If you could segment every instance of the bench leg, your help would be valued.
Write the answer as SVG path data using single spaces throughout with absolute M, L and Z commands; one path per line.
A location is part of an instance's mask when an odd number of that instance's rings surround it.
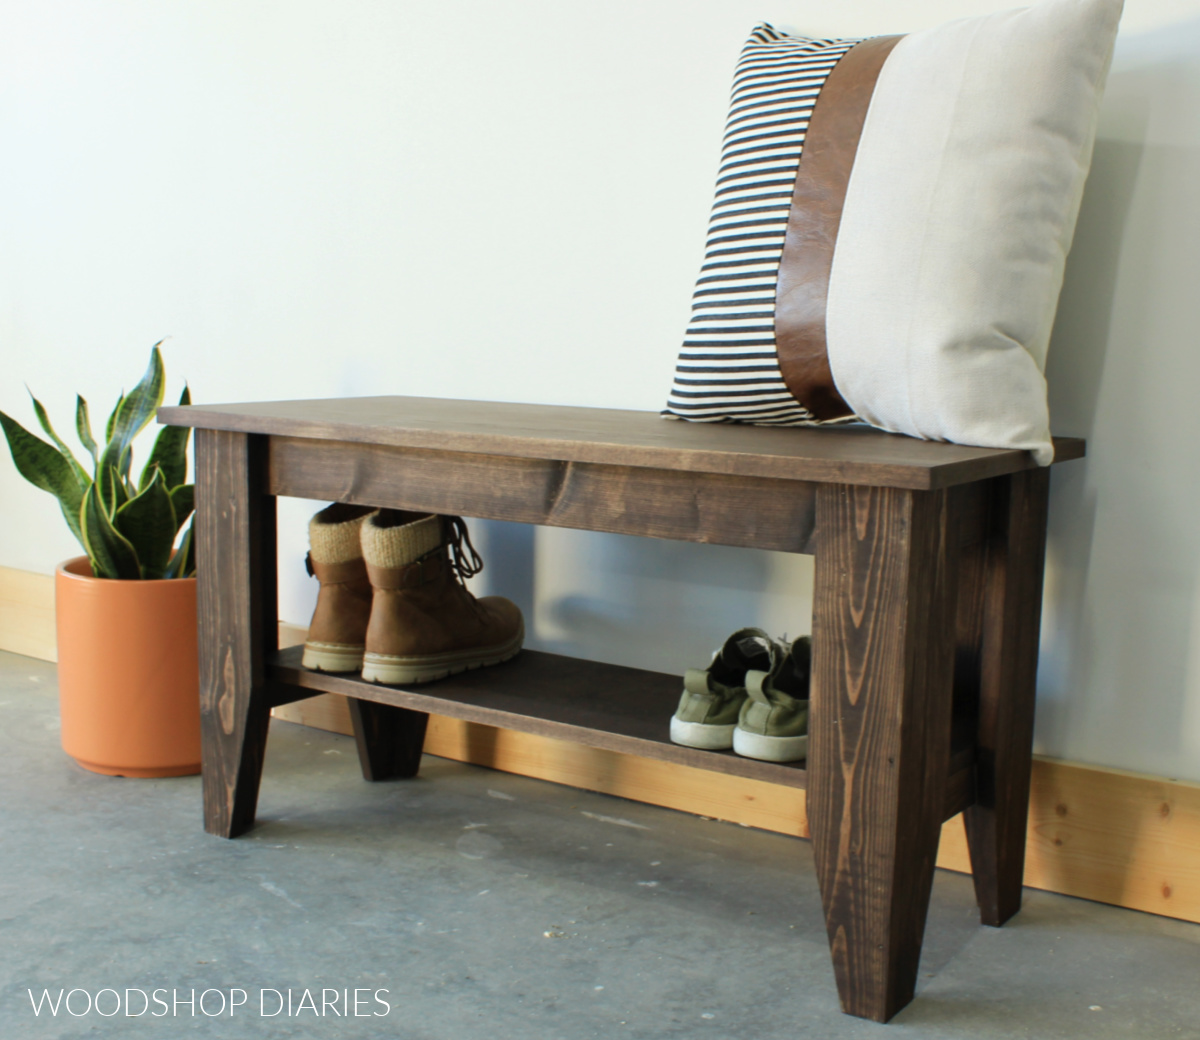
M 991 531 L 982 556 L 981 589 L 973 590 L 982 605 L 979 638 L 979 678 L 977 803 L 964 813 L 977 898 L 984 925 L 1000 926 L 1020 909 L 1021 903 L 1030 783 L 1035 687 L 1041 610 L 1049 471 L 1040 468 L 993 480 Z
M 205 830 L 231 839 L 253 826 L 267 735 L 270 708 L 265 680 L 265 656 L 277 648 L 277 604 L 275 498 L 264 493 L 265 438 L 223 431 L 196 430 L 196 538 L 203 779 Z
M 943 813 L 949 761 L 956 583 L 950 496 L 946 493 L 823 484 L 818 490 L 808 793 L 808 807 L 816 866 L 842 1008 L 846 1013 L 885 1022 L 911 1000 L 915 985 Z
M 363 777 L 370 782 L 414 777 L 418 773 L 428 719 L 427 713 L 350 697 L 348 703 Z

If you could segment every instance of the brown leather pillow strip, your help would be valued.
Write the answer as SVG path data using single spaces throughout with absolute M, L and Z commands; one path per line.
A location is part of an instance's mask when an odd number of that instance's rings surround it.
M 826 336 L 826 307 L 830 273 L 847 187 L 867 111 L 881 67 L 901 35 L 866 39 L 847 51 L 830 73 L 814 105 L 798 168 L 777 281 L 775 308 L 775 337 L 781 374 L 790 392 L 818 420 L 830 420 L 854 414 L 835 387 L 828 359 Z

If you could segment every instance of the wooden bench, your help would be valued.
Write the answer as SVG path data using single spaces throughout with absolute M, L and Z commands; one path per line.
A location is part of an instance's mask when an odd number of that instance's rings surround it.
M 863 428 L 783 429 L 682 423 L 641 412 L 395 397 L 163 408 L 161 422 L 195 427 L 205 823 L 209 832 L 234 838 L 254 823 L 270 708 L 324 691 L 348 696 L 364 775 L 373 781 L 416 774 L 428 712 L 805 788 L 815 859 L 842 1008 L 849 1013 L 885 1022 L 912 999 L 942 822 L 963 811 L 982 922 L 998 926 L 1020 909 L 1049 476 L 1024 453 L 924 442 Z M 512 662 L 408 690 L 301 670 L 297 650 L 278 651 L 275 496 L 291 496 L 816 555 L 809 762 L 783 765 L 672 745 L 667 728 L 681 689 L 679 677 L 525 650 Z M 1083 456 L 1082 440 L 1056 439 L 1058 462 Z

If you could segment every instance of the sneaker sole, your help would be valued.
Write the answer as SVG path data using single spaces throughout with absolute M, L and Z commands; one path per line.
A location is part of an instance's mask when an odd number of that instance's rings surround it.
M 685 746 L 707 750 L 725 750 L 733 748 L 735 724 L 721 725 L 691 722 L 672 716 L 670 723 L 670 738 L 672 742 Z
M 808 736 L 772 736 L 754 733 L 738 728 L 733 733 L 733 750 L 741 756 L 759 760 L 774 762 L 789 762 L 805 759 L 807 754 Z
M 362 666 L 364 654 L 364 645 L 339 644 L 316 642 L 305 642 L 302 658 L 302 667 L 310 670 L 334 673 L 357 672 Z
M 522 648 L 524 634 L 523 625 L 514 638 L 503 644 L 490 647 L 476 648 L 433 655 L 411 656 L 384 655 L 368 652 L 364 654 L 362 665 L 362 677 L 365 681 L 387 685 L 415 684 L 429 682 L 469 670 L 501 663 L 514 657 Z

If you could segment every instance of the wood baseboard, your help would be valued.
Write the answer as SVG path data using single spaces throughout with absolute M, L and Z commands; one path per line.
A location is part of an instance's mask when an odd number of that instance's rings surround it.
M 1032 887 L 1200 923 L 1200 785 L 1035 757 L 1033 769 L 1025 882 Z M 426 749 L 430 754 L 800 837 L 808 837 L 805 791 L 755 781 L 435 716 L 427 732 Z M 0 649 L 54 661 L 53 578 L 0 567 Z M 322 695 L 274 710 L 276 717 L 340 733 L 350 733 L 349 712 L 344 697 Z M 956 816 L 943 826 L 938 866 L 966 873 L 970 868 L 962 820 Z M 303 642 L 304 628 L 280 623 L 281 646 Z
M 41 574 L 0 566 L 0 649 L 30 657 L 53 662 L 57 660 L 54 609 L 54 578 L 50 575 Z

